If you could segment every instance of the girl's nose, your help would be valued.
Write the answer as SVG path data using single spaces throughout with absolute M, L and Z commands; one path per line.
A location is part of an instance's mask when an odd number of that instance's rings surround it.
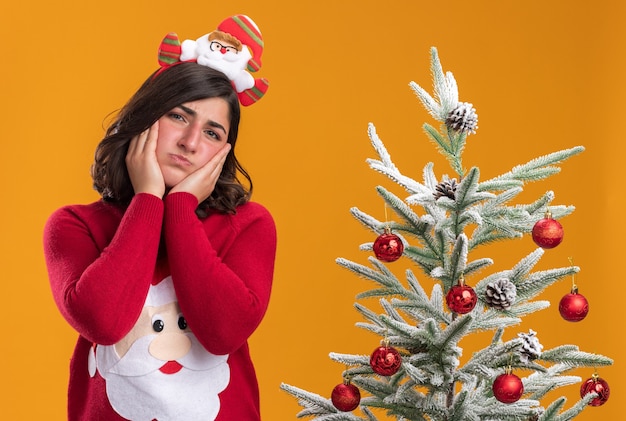
M 200 140 L 201 132 L 198 130 L 194 130 L 194 128 L 188 128 L 183 134 L 181 138 L 178 143 L 179 146 L 189 153 L 195 153 L 197 147 Z

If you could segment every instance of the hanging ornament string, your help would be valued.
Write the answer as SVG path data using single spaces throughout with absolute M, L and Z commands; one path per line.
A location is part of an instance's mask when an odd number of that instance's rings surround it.
M 563 296 L 559 304 L 559 311 L 563 319 L 572 322 L 578 322 L 584 319 L 587 315 L 589 311 L 589 305 L 587 300 L 583 295 L 578 292 L 578 287 L 575 281 L 575 274 L 572 272 L 572 287 L 570 293 Z M 571 266 L 573 266 L 573 258 L 569 258 Z
M 384 207 L 385 225 L 385 230 L 390 230 L 390 227 L 388 215 L 388 210 L 387 203 L 384 203 Z
M 391 230 L 387 215 L 387 205 L 385 202 L 385 217 L 384 232 L 375 239 L 373 246 L 373 250 L 377 259 L 386 262 L 393 262 L 397 260 L 401 257 L 404 250 L 404 245 L 401 239 L 396 235 L 390 232 Z
M 575 282 L 575 273 L 572 273 L 571 277 L 572 283 L 572 291 L 577 290 L 577 286 Z M 569 263 L 570 261 L 570 266 L 573 267 L 574 265 L 573 261 L 573 257 L 568 257 Z

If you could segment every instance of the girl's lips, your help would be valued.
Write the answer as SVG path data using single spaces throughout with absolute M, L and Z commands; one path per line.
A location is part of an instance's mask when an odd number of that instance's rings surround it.
M 192 164 L 191 163 L 187 158 L 182 155 L 176 154 L 170 154 L 170 156 L 173 160 L 175 163 L 187 166 L 189 166 Z

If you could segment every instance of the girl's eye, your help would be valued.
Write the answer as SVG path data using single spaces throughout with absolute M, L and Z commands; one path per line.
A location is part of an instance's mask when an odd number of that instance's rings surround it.
M 217 140 L 220 140 L 220 137 L 217 132 L 216 132 L 212 130 L 205 130 L 205 134 L 210 137 Z
M 169 115 L 169 117 L 175 120 L 177 120 L 184 121 L 184 117 L 181 115 L 177 113 L 171 112 Z

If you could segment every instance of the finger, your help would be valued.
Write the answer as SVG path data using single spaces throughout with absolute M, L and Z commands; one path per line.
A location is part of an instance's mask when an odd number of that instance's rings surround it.
M 232 147 L 231 144 L 227 143 L 221 148 L 213 159 L 216 160 L 220 161 L 223 163 L 226 159 Z
M 129 147 L 127 152 L 127 156 L 133 156 L 137 148 L 137 146 L 139 135 L 136 136 L 134 136 L 129 143 Z
M 219 152 L 218 154 L 219 160 L 219 170 L 221 173 L 221 170 L 225 162 L 232 147 L 231 145 L 227 143 Z
M 208 171 L 207 178 L 211 186 L 211 191 L 213 190 L 218 180 L 221 175 L 226 159 L 232 146 L 228 145 L 222 149 L 213 157 L 212 161 L 208 167 Z
M 219 168 L 220 170 L 224 163 L 231 148 L 231 144 L 227 144 L 219 150 L 200 170 L 204 170 L 205 174 L 212 174 L 216 168 Z
M 159 129 L 158 119 L 145 133 L 145 137 L 142 143 L 143 149 L 149 151 L 155 151 L 158 137 Z
M 231 145 L 227 143 L 223 148 L 219 150 L 216 154 L 207 164 L 207 168 L 209 168 L 209 175 L 214 178 L 217 179 L 221 173 L 224 164 L 229 153 L 231 149 Z
M 129 144 L 129 148 L 127 154 L 127 156 L 133 156 L 138 153 L 137 152 L 142 150 L 148 130 L 144 131 L 138 135 L 134 136 L 131 140 Z

